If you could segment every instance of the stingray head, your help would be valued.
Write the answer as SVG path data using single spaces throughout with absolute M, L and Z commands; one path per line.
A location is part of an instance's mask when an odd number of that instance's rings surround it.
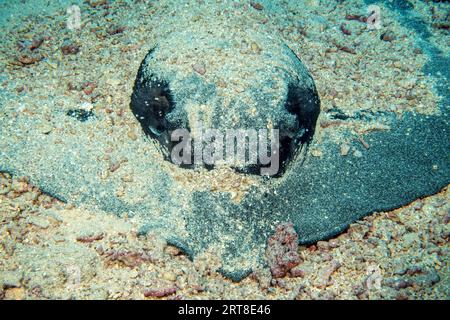
M 268 141 L 268 154 L 278 156 L 279 169 L 275 175 L 281 175 L 302 147 L 309 144 L 313 137 L 317 120 L 320 110 L 320 101 L 312 78 L 297 56 L 285 45 L 278 47 L 278 56 L 267 56 L 268 62 L 261 66 L 248 66 L 250 76 L 240 78 L 238 84 L 233 80 L 240 71 L 236 66 L 236 59 L 230 59 L 229 65 L 222 64 L 206 75 L 198 72 L 191 65 L 183 69 L 169 68 L 161 48 L 157 47 L 149 52 L 141 64 L 136 79 L 131 99 L 131 110 L 141 125 L 144 132 L 160 144 L 167 160 L 171 160 L 171 151 L 180 142 L 171 135 L 178 129 L 184 129 L 190 132 L 197 131 L 199 124 L 205 129 L 214 129 L 222 133 L 225 140 L 218 146 L 225 150 L 230 131 L 245 135 L 251 132 L 261 134 L 267 130 L 266 137 Z M 263 165 L 255 154 L 256 162 L 234 163 L 230 166 L 241 172 L 258 174 Z M 247 161 L 252 157 L 251 140 L 256 138 L 252 135 L 248 135 L 242 140 L 232 140 L 236 148 L 243 145 L 247 148 L 245 153 Z M 191 165 L 183 165 L 189 168 L 194 167 L 194 150 L 189 148 L 188 157 L 192 158 Z M 209 168 L 215 167 L 215 163 L 204 165 Z M 241 64 L 249 64 L 248 60 L 242 59 Z M 274 136 L 272 129 L 278 130 Z M 190 138 L 196 140 L 197 134 Z

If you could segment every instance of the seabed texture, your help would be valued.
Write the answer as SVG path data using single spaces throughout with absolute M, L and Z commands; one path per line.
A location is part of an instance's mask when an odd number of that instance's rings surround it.
M 23 5 L 7 1 L 0 4 L 2 32 L 0 106 L 0 198 L 2 259 L 0 263 L 0 297 L 11 299 L 34 298 L 241 298 L 344 299 L 397 298 L 432 299 L 449 297 L 448 256 L 448 186 L 449 180 L 448 4 L 425 1 L 220 1 L 164 1 L 92 1 L 44 5 L 35 0 Z M 239 172 L 231 168 L 183 169 L 165 160 L 160 143 L 147 134 L 129 107 L 138 68 L 149 51 L 155 53 L 147 68 L 167 83 L 175 99 L 178 121 L 191 124 L 198 120 L 217 127 L 290 126 L 292 117 L 284 108 L 292 82 L 302 88 L 317 88 L 322 108 L 311 138 L 290 161 L 281 177 L 271 178 Z M 275 273 L 267 246 L 268 239 L 287 223 L 292 223 L 300 246 L 294 245 L 294 262 L 281 276 Z M 66 28 L 68 4 L 78 4 L 81 11 L 81 28 L 73 30 Z M 367 27 L 368 5 L 378 5 L 381 13 L 381 27 L 373 30 Z

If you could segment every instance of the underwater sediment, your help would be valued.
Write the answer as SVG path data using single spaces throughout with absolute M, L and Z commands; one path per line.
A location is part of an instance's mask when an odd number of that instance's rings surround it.
M 23 102 L 24 108 L 10 102 L 17 98 L 8 91 L 2 97 L 2 117 L 0 121 L 0 170 L 19 176 L 28 176 L 31 182 L 50 195 L 75 206 L 137 218 L 140 226 L 139 234 L 157 234 L 192 258 L 211 251 L 220 259 L 221 273 L 237 281 L 267 263 L 265 254 L 268 240 L 280 225 L 292 223 L 300 244 L 310 244 L 339 234 L 353 222 L 375 212 L 395 209 L 417 199 L 440 191 L 449 182 L 448 149 L 448 110 L 432 98 L 399 110 L 380 107 L 384 89 L 375 93 L 371 109 L 345 103 L 343 96 L 360 95 L 356 90 L 338 91 L 337 80 L 348 84 L 350 88 L 366 81 L 361 75 L 339 76 L 334 83 L 321 76 L 334 68 L 332 64 L 320 70 L 314 60 L 325 59 L 318 54 L 313 60 L 308 51 L 328 52 L 332 61 L 363 59 L 364 53 L 343 44 L 345 37 L 367 36 L 377 40 L 376 48 L 368 47 L 364 50 L 383 50 L 391 43 L 397 45 L 392 37 L 382 37 L 383 31 L 367 31 L 365 23 L 339 16 L 353 33 L 339 31 L 334 43 L 321 39 L 315 27 L 330 24 L 316 17 L 311 20 L 310 32 L 320 44 L 316 50 L 313 41 L 301 40 L 309 31 L 294 21 L 296 40 L 280 30 L 286 16 L 293 20 L 290 7 L 261 1 L 262 10 L 246 5 L 242 7 L 226 1 L 220 4 L 168 1 L 166 6 L 155 13 L 160 19 L 144 32 L 139 31 L 139 24 L 129 26 L 140 36 L 139 41 L 123 44 L 123 48 L 140 47 L 128 56 L 104 55 L 116 62 L 115 67 L 103 66 L 116 81 L 99 80 L 98 87 L 105 87 L 105 96 L 112 96 L 114 90 L 121 92 L 120 99 L 111 104 L 106 97 L 94 97 L 96 91 L 104 90 L 85 81 L 70 99 L 59 101 L 65 91 L 47 79 L 56 88 L 51 97 L 38 103 L 33 95 Z M 164 132 L 168 128 L 186 127 L 197 119 L 219 128 L 264 128 L 269 123 L 292 134 L 287 138 L 310 145 L 297 154 L 297 145 L 289 143 L 289 163 L 280 177 L 267 178 L 226 167 L 211 169 L 183 169 L 165 160 L 161 141 L 151 134 Z M 139 106 L 131 104 L 134 91 L 138 103 L 148 97 L 169 97 L 163 103 L 151 104 L 151 108 L 174 109 L 152 123 L 140 122 Z M 152 48 L 154 56 L 150 55 L 143 65 L 157 76 L 145 75 L 169 91 L 171 95 L 133 87 L 140 63 Z M 322 99 L 322 113 L 317 115 L 317 100 L 307 118 L 285 106 L 305 96 L 305 88 Z M 38 69 L 53 63 L 52 59 L 34 60 L 21 59 L 18 73 L 36 69 L 45 78 L 53 78 L 50 72 Z M 79 51 L 70 48 L 57 53 L 63 57 L 61 64 L 72 81 L 80 81 L 68 71 L 78 65 Z M 127 31 L 111 27 L 110 31 L 92 35 L 96 39 L 104 38 L 110 48 Z M 430 84 L 422 83 L 426 87 L 417 86 L 415 99 L 432 91 Z M 432 58 L 431 40 L 416 45 Z M 404 74 L 411 72 L 397 60 L 397 73 Z M 99 51 L 89 52 L 85 43 L 80 49 L 93 57 L 99 57 Z M 407 82 L 405 90 L 400 87 L 391 89 L 412 94 Z M 123 113 L 103 111 L 117 106 Z M 33 55 L 46 48 L 45 41 L 41 48 L 31 50 Z M 308 110 L 304 103 L 299 103 L 297 110 Z M 314 71 L 306 71 L 305 65 L 315 65 Z M 316 94 L 310 73 L 319 88 Z M 80 104 L 79 95 L 87 100 Z

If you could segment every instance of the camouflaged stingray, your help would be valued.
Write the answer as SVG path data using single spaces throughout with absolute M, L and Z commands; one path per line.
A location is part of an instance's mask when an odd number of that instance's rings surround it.
M 75 116 L 57 110 L 51 115 L 55 130 L 43 133 L 40 127 L 47 121 L 45 115 L 36 110 L 35 114 L 17 113 L 3 105 L 0 121 L 0 170 L 30 177 L 31 181 L 55 197 L 74 204 L 139 218 L 142 224 L 141 233 L 155 232 L 193 257 L 207 251 L 221 257 L 223 274 L 237 280 L 264 263 L 264 252 L 267 239 L 277 225 L 284 222 L 293 222 L 301 243 L 311 243 L 340 233 L 351 223 L 375 211 L 389 210 L 438 191 L 449 182 L 448 141 L 448 113 L 445 109 L 433 116 L 406 113 L 400 118 L 391 113 L 376 114 L 366 111 L 359 112 L 358 121 L 385 123 L 391 130 L 368 133 L 364 138 L 370 146 L 361 157 L 341 156 L 338 145 L 325 136 L 319 141 L 314 134 L 320 101 L 311 77 L 297 56 L 284 43 L 276 31 L 245 18 L 245 13 L 222 20 L 204 10 L 203 16 L 195 21 L 185 19 L 182 12 L 172 30 L 154 30 L 155 34 L 162 36 L 142 62 L 131 99 L 131 111 L 142 126 L 142 135 L 135 141 L 126 138 L 126 128 L 110 128 L 100 116 Z M 180 168 L 165 159 L 166 138 L 169 131 L 179 126 L 188 127 L 198 118 L 216 127 L 266 127 L 268 123 L 283 130 L 285 140 L 283 173 L 278 177 L 266 178 L 240 170 L 221 168 L 198 169 Z M 113 175 L 103 176 L 109 165 L 101 160 L 106 150 L 114 161 L 121 164 Z M 321 157 L 311 157 L 307 147 L 321 147 Z M 133 179 L 126 183 L 120 178 L 126 174 Z M 232 25 L 246 26 L 230 33 Z M 335 135 L 343 139 L 347 133 L 336 131 Z M 353 121 L 351 117 L 339 116 L 342 121 Z M 360 143 L 354 140 L 353 148 L 361 149 Z M 265 3 L 265 10 L 271 10 L 270 5 Z

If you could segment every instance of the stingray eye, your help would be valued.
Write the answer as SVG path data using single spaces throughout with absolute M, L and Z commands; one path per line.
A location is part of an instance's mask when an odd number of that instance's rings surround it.
M 320 110 L 320 101 L 315 87 L 302 88 L 302 87 L 296 84 L 289 84 L 284 107 L 290 114 L 295 116 L 295 121 L 293 125 L 281 127 L 280 134 L 280 161 L 283 171 L 290 160 L 292 160 L 297 152 L 302 146 L 311 142 L 315 131 L 315 127 Z
M 157 139 L 164 134 L 168 134 L 169 130 L 168 124 L 166 118 L 167 114 L 173 110 L 174 104 L 168 83 L 162 80 L 159 80 L 153 77 L 149 77 L 150 80 L 142 81 L 136 81 L 131 99 L 130 107 L 136 117 L 140 123 L 145 133 L 156 139 Z M 160 141 L 162 143 L 166 142 Z
M 168 150 L 170 149 L 169 140 L 170 132 L 169 124 L 166 117 L 175 107 L 173 97 L 169 86 L 169 82 L 159 78 L 153 74 L 148 74 L 148 63 L 152 57 L 154 49 L 151 49 L 141 64 L 134 85 L 130 106 L 131 109 L 136 118 L 140 123 L 144 133 L 155 139 Z
M 156 139 L 169 150 L 168 140 L 169 132 L 169 125 L 166 118 L 167 114 L 171 112 L 174 108 L 174 104 L 171 92 L 167 81 L 161 80 L 152 75 L 146 78 L 143 71 L 145 59 L 138 72 L 131 98 L 130 108 L 137 119 L 140 123 L 144 132 L 148 135 Z

